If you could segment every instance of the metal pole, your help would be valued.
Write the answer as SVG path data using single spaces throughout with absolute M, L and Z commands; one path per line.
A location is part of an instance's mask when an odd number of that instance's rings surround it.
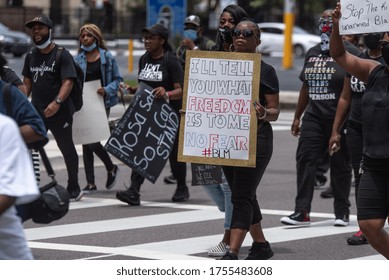
M 289 69 L 293 67 L 293 48 L 292 37 L 294 22 L 294 16 L 295 0 L 284 0 L 284 14 L 285 32 L 284 36 L 285 36 L 284 50 L 283 63 L 283 68 L 285 69 Z
M 133 72 L 133 40 L 131 40 L 133 39 L 129 40 L 128 47 L 128 72 L 131 73 Z

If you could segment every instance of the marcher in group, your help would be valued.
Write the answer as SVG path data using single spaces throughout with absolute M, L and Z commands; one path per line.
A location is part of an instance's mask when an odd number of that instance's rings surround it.
M 0 113 L 0 260 L 24 260 L 33 259 L 32 253 L 28 246 L 23 229 L 22 222 L 15 209 L 15 205 L 29 203 L 39 196 L 39 191 L 35 179 L 31 160 L 29 157 L 29 152 L 21 136 L 20 130 L 14 120 Z
M 222 240 L 215 246 L 208 250 L 208 255 L 215 257 L 223 256 L 229 249 L 230 239 L 230 230 L 233 206 L 231 200 L 231 191 L 227 181 L 222 171 L 223 182 L 220 184 L 202 186 L 203 188 L 215 203 L 220 211 L 225 212 L 224 221 L 224 232 Z M 231 50 L 232 40 L 232 31 L 241 20 L 249 17 L 245 10 L 239 6 L 232 4 L 224 8 L 219 19 L 219 27 L 217 37 L 218 46 L 213 46 L 212 49 L 220 51 L 225 51 L 229 52 Z
M 72 134 L 73 114 L 75 110 L 74 105 L 69 97 L 70 92 L 73 86 L 73 81 L 77 77 L 72 55 L 66 50 L 63 49 L 59 64 L 56 64 L 56 55 L 59 47 L 52 40 L 51 35 L 53 26 L 53 22 L 46 16 L 39 16 L 26 23 L 26 27 L 32 30 L 32 38 L 36 47 L 31 50 L 26 56 L 22 73 L 24 77 L 23 81 L 26 87 L 27 95 L 32 95 L 32 103 L 35 107 L 45 123 L 46 129 L 51 131 L 62 154 L 66 165 L 68 176 L 67 188 L 71 200 L 76 201 L 80 200 L 83 195 L 79 185 L 78 178 L 79 158 L 73 140 Z
M 180 45 L 176 51 L 177 56 L 184 68 L 186 56 L 186 50 L 208 50 L 214 45 L 213 41 L 203 35 L 204 30 L 201 24 L 201 19 L 196 15 L 191 15 L 185 18 L 184 27 L 183 39 Z
M 297 195 L 295 199 L 295 209 L 293 214 L 281 218 L 281 223 L 288 225 L 309 225 L 312 199 L 313 199 L 315 175 L 319 162 L 328 151 L 328 142 L 331 135 L 332 127 L 335 116 L 337 104 L 342 91 L 345 72 L 330 56 L 329 47 L 330 35 L 332 27 L 331 10 L 327 10 L 322 13 L 319 23 L 322 41 L 308 51 L 305 57 L 305 62 L 300 77 L 303 82 L 300 92 L 291 129 L 292 136 L 298 137 L 298 145 L 296 153 L 297 183 Z M 347 148 L 330 157 L 330 182 L 334 195 L 334 226 L 347 226 L 349 222 L 350 205 L 349 196 L 351 184 L 352 169 Z M 343 42 L 351 52 L 358 54 L 359 50 L 349 42 Z M 346 139 L 342 137 L 342 146 L 346 147 Z M 300 123 L 303 112 L 302 125 Z
M 178 59 L 172 52 L 172 48 L 168 42 L 169 36 L 169 30 L 161 24 L 155 24 L 142 30 L 146 53 L 140 57 L 139 64 L 138 81 L 144 83 L 153 88 L 153 93 L 155 98 L 166 98 L 178 115 L 182 105 L 182 100 L 183 70 Z M 178 136 L 177 134 L 169 158 L 169 162 L 174 176 L 177 180 L 177 187 L 172 199 L 173 202 L 181 202 L 189 199 L 189 190 L 186 184 L 186 162 L 177 162 L 178 148 Z M 118 191 L 116 194 L 117 199 L 130 205 L 136 206 L 140 205 L 140 190 L 145 178 L 141 175 L 133 170 L 131 176 L 130 188 L 124 191 Z M 135 93 L 137 86 L 134 87 L 126 85 L 126 87 L 131 93 Z
M 344 81 L 344 87 L 337 106 L 337 110 L 332 129 L 332 134 L 329 143 L 329 149 L 335 145 L 340 148 L 342 148 L 340 144 L 341 135 L 340 130 L 346 120 L 347 122 L 347 132 L 346 136 L 347 140 L 347 147 L 348 147 L 352 162 L 355 186 L 355 198 L 358 203 L 358 193 L 361 175 L 360 172 L 360 163 L 362 159 L 362 149 L 363 145 L 362 128 L 362 114 L 361 101 L 367 85 L 356 77 L 347 74 Z M 382 39 L 382 33 L 371 33 L 363 36 L 367 49 L 359 55 L 360 58 L 376 60 L 382 64 L 385 64 L 381 51 L 380 39 Z M 366 238 L 363 234 L 361 230 L 346 240 L 349 245 L 360 245 L 368 243 Z M 389 37 L 386 33 L 383 39 L 389 41 Z
M 110 112 L 110 108 L 118 103 L 118 95 L 119 85 L 123 80 L 120 74 L 118 65 L 112 53 L 108 50 L 99 27 L 94 24 L 85 24 L 80 28 L 79 35 L 79 49 L 78 54 L 75 58 L 76 63 L 80 66 L 84 73 L 84 78 L 85 82 L 96 80 L 101 81 L 101 87 L 97 89 L 96 94 L 101 95 L 104 100 L 106 114 L 108 119 Z M 94 153 L 98 156 L 105 166 L 107 173 L 106 188 L 110 189 L 114 187 L 118 176 L 119 167 L 113 163 L 109 155 L 100 142 L 82 145 L 84 165 L 87 183 L 86 187 L 83 190 L 86 194 L 97 190 L 94 173 Z
M 254 106 L 258 120 L 258 125 L 256 147 L 256 161 L 255 168 L 245 167 L 223 166 L 223 170 L 231 189 L 232 197 L 233 209 L 230 234 L 230 250 L 220 259 L 225 260 L 237 260 L 240 249 L 247 233 L 250 232 L 253 242 L 247 260 L 264 260 L 272 257 L 274 253 L 264 235 L 261 224 L 262 216 L 256 195 L 258 186 L 260 182 L 272 155 L 273 147 L 273 136 L 272 127 L 269 121 L 277 121 L 279 114 L 279 85 L 277 76 L 274 68 L 263 61 L 261 62 L 260 77 L 253 77 L 260 80 L 260 100 Z M 233 45 L 235 52 L 256 53 L 256 47 L 261 43 L 260 35 L 260 31 L 256 23 L 248 20 L 242 20 L 232 31 Z
M 329 169 L 329 155 L 330 154 L 326 153 L 325 157 L 325 161 L 323 158 L 323 161 L 319 164 L 315 181 L 315 187 L 316 187 L 321 184 L 319 183 L 324 181 L 324 182 L 323 186 L 327 180 L 327 179 L 324 175 Z M 363 37 L 357 34 L 347 34 L 342 36 L 342 39 L 349 42 L 362 51 L 364 50 Z M 333 193 L 331 185 L 329 185 L 326 189 L 321 192 L 320 195 L 323 198 L 333 198 Z
M 40 182 L 39 155 L 35 150 L 39 150 L 41 148 L 48 142 L 48 138 L 44 124 L 42 119 L 31 103 L 20 89 L 20 85 L 23 84 L 17 75 L 7 67 L 5 67 L 6 61 L 0 53 L 0 76 L 2 79 L 0 82 L 1 87 L 0 90 L 0 113 L 7 115 L 15 120 L 18 125 L 22 136 L 29 149 L 30 149 L 36 180 L 38 184 Z M 27 205 L 20 204 L 16 206 L 18 214 L 21 217 L 22 221 L 28 220 L 30 216 L 29 210 Z M 19 85 L 19 87 L 14 86 L 10 86 L 8 93 L 8 100 L 4 89 L 5 85 L 4 81 L 10 83 L 13 85 Z
M 389 89 L 389 40 L 386 39 L 381 41 L 382 50 L 382 56 L 387 65 L 382 65 L 376 60 L 357 57 L 344 48 L 341 37 L 339 34 L 339 20 L 341 17 L 341 6 L 338 1 L 336 8 L 331 13 L 334 23 L 333 31 L 331 35 L 330 47 L 331 55 L 343 69 L 367 85 L 361 101 L 363 149 L 361 167 L 362 173 L 358 190 L 357 217 L 360 228 L 366 237 L 370 245 L 387 259 L 389 259 L 389 234 L 384 228 L 386 222 L 389 216 L 389 175 L 388 171 L 389 167 L 389 134 L 388 129 L 389 113 L 388 109 L 389 103 L 388 93 Z M 343 149 L 338 151 L 339 147 L 334 145 L 332 150 L 336 154 Z

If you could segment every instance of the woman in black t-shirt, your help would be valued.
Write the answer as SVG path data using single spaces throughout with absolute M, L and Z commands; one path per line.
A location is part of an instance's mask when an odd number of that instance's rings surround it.
M 154 98 L 165 98 L 178 114 L 182 104 L 182 98 L 183 70 L 177 57 L 172 53 L 172 49 L 168 42 L 169 32 L 167 28 L 160 24 L 156 24 L 143 29 L 143 39 L 146 52 L 139 60 L 139 64 L 138 81 L 144 83 L 153 88 Z M 189 200 L 189 191 L 186 182 L 186 163 L 177 161 L 178 149 L 178 135 L 173 145 L 169 160 L 174 177 L 177 179 L 177 187 L 172 199 L 173 202 L 179 202 Z M 117 192 L 116 197 L 121 201 L 134 206 L 140 205 L 140 188 L 144 181 L 144 177 L 135 171 L 132 171 L 131 178 L 131 184 L 128 190 Z M 135 93 L 137 87 L 132 87 L 126 86 L 130 93 Z
M 360 228 L 367 238 L 372 247 L 380 253 L 387 259 L 389 259 L 389 234 L 384 228 L 387 219 L 389 215 L 389 132 L 388 124 L 389 118 L 389 65 L 389 41 L 385 40 L 381 40 L 382 50 L 382 56 L 385 61 L 386 66 L 374 60 L 361 58 L 354 56 L 344 49 L 339 31 L 339 20 L 341 16 L 340 8 L 340 2 L 331 14 L 334 21 L 334 25 L 330 43 L 331 54 L 338 64 L 353 76 L 366 83 L 366 89 L 361 101 L 362 115 L 363 153 L 361 168 L 362 174 L 359 187 L 357 209 L 357 217 Z M 334 152 L 338 149 L 334 148 Z
M 272 155 L 273 147 L 273 135 L 272 128 L 269 122 L 278 120 L 279 111 L 279 85 L 277 76 L 273 67 L 262 61 L 260 73 L 260 100 L 254 106 L 258 120 L 258 127 L 256 149 L 256 168 L 246 167 L 223 166 L 223 170 L 231 189 L 232 196 L 233 210 L 231 222 L 230 239 L 230 250 L 220 259 L 225 260 L 237 260 L 239 251 L 247 233 L 249 231 L 253 239 L 249 255 L 246 259 L 251 260 L 263 260 L 271 258 L 274 254 L 264 235 L 261 225 L 262 216 L 256 195 L 257 188 L 260 182 Z M 232 34 L 234 48 L 237 52 L 256 53 L 256 47 L 260 44 L 260 31 L 257 25 L 251 21 L 242 21 L 233 29 Z

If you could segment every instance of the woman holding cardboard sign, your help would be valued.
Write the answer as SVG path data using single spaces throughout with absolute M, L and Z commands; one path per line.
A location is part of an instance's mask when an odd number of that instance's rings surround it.
M 153 88 L 153 92 L 154 98 L 165 98 L 178 114 L 182 104 L 182 98 L 183 70 L 177 57 L 172 53 L 172 49 L 168 42 L 169 36 L 169 30 L 161 24 L 156 24 L 143 29 L 143 37 L 146 53 L 140 57 L 139 64 L 138 81 L 144 83 Z M 173 202 L 181 202 L 189 199 L 189 191 L 186 182 L 186 162 L 177 162 L 178 146 L 178 136 L 176 136 L 169 159 L 170 165 L 174 176 L 177 180 L 177 187 L 172 199 Z M 140 206 L 140 189 L 145 177 L 132 170 L 130 188 L 124 191 L 120 191 L 116 193 L 116 198 L 121 201 L 133 206 Z M 124 88 L 129 90 L 130 93 L 135 93 L 137 87 L 131 87 L 124 84 Z
M 272 155 L 273 145 L 273 135 L 272 128 L 269 122 L 277 120 L 279 113 L 279 85 L 277 76 L 273 67 L 261 61 L 260 82 L 260 100 L 254 102 L 254 108 L 258 119 L 258 123 L 256 164 L 256 168 L 246 167 L 223 166 L 223 170 L 231 189 L 232 195 L 233 211 L 231 223 L 230 238 L 230 250 L 220 259 L 225 260 L 237 260 L 240 248 L 248 231 L 252 235 L 253 241 L 247 260 L 265 260 L 271 258 L 274 254 L 264 235 L 261 225 L 262 216 L 256 195 L 256 191 Z M 249 21 L 242 21 L 232 30 L 233 46 L 236 52 L 255 53 L 257 47 L 261 42 L 260 37 L 261 33 L 256 23 Z

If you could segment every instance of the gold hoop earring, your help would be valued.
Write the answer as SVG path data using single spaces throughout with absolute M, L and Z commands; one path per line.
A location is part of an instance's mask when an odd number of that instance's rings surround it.
M 235 50 L 233 45 L 232 43 L 229 47 L 229 51 L 231 52 L 235 52 Z

